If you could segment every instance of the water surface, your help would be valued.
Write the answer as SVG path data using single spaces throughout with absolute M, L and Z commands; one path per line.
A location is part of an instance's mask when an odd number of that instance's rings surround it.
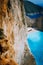
M 36 61 L 36 65 L 43 65 L 43 32 L 39 31 L 37 31 L 29 33 L 27 37 L 28 45 L 29 46 L 32 53 Z

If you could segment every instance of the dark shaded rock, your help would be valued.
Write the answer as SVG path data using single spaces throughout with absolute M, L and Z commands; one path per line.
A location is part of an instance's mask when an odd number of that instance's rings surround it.
M 23 65 L 36 65 L 35 59 L 34 58 L 30 52 L 26 44 L 25 46 L 24 57 L 24 63 L 20 64 Z

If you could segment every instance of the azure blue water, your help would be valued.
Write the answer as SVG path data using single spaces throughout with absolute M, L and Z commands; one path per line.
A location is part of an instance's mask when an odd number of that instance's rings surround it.
M 43 15 L 43 14 L 39 14 L 41 13 L 37 14 L 37 12 L 35 15 L 34 13 L 31 15 L 30 16 L 27 12 L 26 15 L 32 19 L 42 17 Z
M 26 0 L 24 1 L 29 1 L 34 3 L 35 4 L 39 5 L 39 6 L 43 7 L 43 0 Z
M 39 31 L 37 31 L 29 33 L 27 37 L 28 45 L 29 46 L 32 53 L 35 59 L 36 63 L 36 65 L 43 65 L 43 32 Z

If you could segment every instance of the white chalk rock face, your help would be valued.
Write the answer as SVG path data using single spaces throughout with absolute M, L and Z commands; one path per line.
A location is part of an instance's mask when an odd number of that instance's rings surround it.
M 2 64 L 6 65 L 10 64 L 8 65 L 18 65 L 16 64 L 21 65 L 21 60 L 23 59 L 24 55 L 24 49 L 26 42 L 26 29 L 25 20 L 25 16 L 23 15 L 25 15 L 24 11 L 23 2 L 22 0 L 3 0 L 5 1 L 1 0 L 0 1 L 0 40 L 1 44 L 0 42 L 0 48 L 3 50 L 0 50 L 0 65 L 4 65 Z M 2 3 L 2 4 L 1 5 L 1 3 Z M 1 13 L 2 13 L 2 14 L 1 15 Z M 1 36 L 1 34 L 2 34 L 2 35 Z
M 27 26 L 25 20 L 25 14 L 23 4 L 23 0 L 0 0 L 0 65 L 33 65 L 31 64 L 35 65 L 32 60 L 33 58 L 29 51 L 27 47 L 27 41 L 26 40 L 27 34 L 26 30 L 27 32 L 26 28 L 27 30 Z M 29 61 L 29 62 L 26 61 L 30 60 Z M 31 63 L 31 61 L 32 61 L 32 62 Z

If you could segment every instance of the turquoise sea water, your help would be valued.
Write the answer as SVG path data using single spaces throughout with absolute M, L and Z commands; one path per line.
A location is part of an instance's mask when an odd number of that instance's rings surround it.
M 43 14 L 39 14 L 41 13 L 37 14 L 29 15 L 27 12 L 26 15 L 32 19 L 42 17 L 43 15 Z
M 33 55 L 35 59 L 36 63 L 36 65 L 43 65 L 43 32 L 39 31 L 35 31 L 37 32 L 32 32 L 28 34 L 27 38 L 28 44 Z
M 43 0 L 25 0 L 23 1 L 28 1 L 33 2 L 33 3 L 38 5 L 42 7 L 43 7 Z

